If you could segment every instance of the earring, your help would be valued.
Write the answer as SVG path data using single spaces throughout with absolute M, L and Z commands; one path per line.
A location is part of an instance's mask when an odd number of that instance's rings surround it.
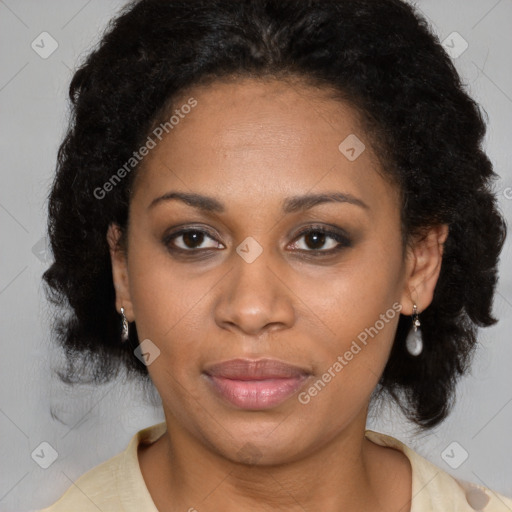
M 422 353 L 423 347 L 423 342 L 421 332 L 419 328 L 421 325 L 418 313 L 416 303 L 413 306 L 413 316 L 412 327 L 407 337 L 406 342 L 406 347 L 408 352 L 413 356 L 417 356 Z
M 122 323 L 122 327 L 121 340 L 123 343 L 127 341 L 129 336 L 129 325 L 126 316 L 125 317 L 124 307 L 121 307 Z

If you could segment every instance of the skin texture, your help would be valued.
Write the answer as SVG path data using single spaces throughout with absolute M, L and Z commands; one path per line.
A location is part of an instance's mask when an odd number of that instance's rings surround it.
M 409 511 L 411 495 L 411 466 L 404 455 L 393 449 L 380 447 L 364 438 L 369 399 L 388 360 L 398 320 L 398 314 L 305 406 L 294 395 L 277 407 L 259 411 L 240 410 L 219 398 L 203 374 L 206 365 L 234 358 L 274 358 L 307 369 L 311 374 L 299 391 L 307 390 L 345 352 L 364 329 L 371 326 L 398 301 L 404 314 L 411 315 L 414 301 L 420 313 L 430 304 L 439 273 L 447 226 L 432 227 L 424 237 L 414 240 L 404 253 L 401 230 L 398 189 L 385 178 L 354 110 L 325 91 L 303 84 L 248 79 L 229 82 L 217 82 L 188 91 L 199 103 L 146 158 L 134 184 L 126 251 L 118 243 L 120 230 L 113 224 L 108 233 L 116 292 L 116 308 L 124 307 L 129 322 L 136 322 L 140 340 L 150 339 L 161 352 L 148 369 L 162 400 L 168 431 L 158 442 L 139 451 L 140 468 L 158 510 L 234 511 L 239 510 Z M 347 232 L 351 244 L 330 255 L 315 254 L 312 236 L 298 234 L 308 226 L 336 227 Z M 303 212 L 283 213 L 282 202 L 290 196 L 335 192 L 352 195 L 367 206 L 337 202 L 323 203 Z M 151 202 L 170 191 L 209 195 L 224 204 L 225 212 L 203 212 L 178 200 Z M 170 247 L 195 247 L 182 236 L 165 243 L 165 235 L 184 227 L 205 230 L 210 233 L 196 243 L 195 253 L 172 253 Z M 352 133 L 365 143 L 366 149 L 355 161 L 350 161 L 338 150 L 339 143 Z M 253 237 L 264 251 L 249 264 L 235 250 L 248 237 Z M 329 236 L 316 247 L 325 252 L 340 245 Z M 242 461 L 249 448 L 259 455 L 251 466 Z

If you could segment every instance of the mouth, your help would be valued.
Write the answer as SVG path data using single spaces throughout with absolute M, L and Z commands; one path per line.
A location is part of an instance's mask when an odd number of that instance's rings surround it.
M 208 366 L 203 373 L 215 393 L 223 399 L 238 408 L 249 410 L 263 410 L 278 406 L 292 396 L 303 384 L 311 374 L 305 369 L 274 359 L 235 359 Z

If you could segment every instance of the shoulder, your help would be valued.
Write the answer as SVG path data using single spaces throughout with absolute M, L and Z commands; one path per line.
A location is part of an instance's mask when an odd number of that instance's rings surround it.
M 367 429 L 364 435 L 372 441 L 380 445 L 396 449 L 404 453 L 409 460 L 412 468 L 412 495 L 411 512 L 465 512 L 512 512 L 512 499 L 481 485 L 456 478 L 423 457 L 394 437 Z
M 137 454 L 139 444 L 153 442 L 165 432 L 166 427 L 165 422 L 138 431 L 131 439 L 125 450 L 91 469 L 70 485 L 68 489 L 59 500 L 49 507 L 37 512 L 85 512 L 103 510 L 111 512 L 140 509 L 150 512 L 157 511 L 151 499 L 140 470 Z

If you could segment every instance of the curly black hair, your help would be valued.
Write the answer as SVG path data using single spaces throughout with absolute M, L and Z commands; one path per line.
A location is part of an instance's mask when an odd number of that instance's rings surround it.
M 125 231 L 135 169 L 102 197 L 97 191 L 125 164 L 178 97 L 195 85 L 231 77 L 298 78 L 334 89 L 360 113 L 386 174 L 398 184 L 402 205 L 402 228 L 405 241 L 426 227 L 446 223 L 449 227 L 440 276 L 431 305 L 421 314 L 424 349 L 421 355 L 413 358 L 404 347 L 412 318 L 401 314 L 391 354 L 377 387 L 379 393 L 387 392 L 420 430 L 431 428 L 445 419 L 454 403 L 456 380 L 467 371 L 475 349 L 477 328 L 495 323 L 491 310 L 497 278 L 498 259 L 506 234 L 505 221 L 499 213 L 491 184 L 497 176 L 481 147 L 486 128 L 481 109 L 467 93 L 453 64 L 426 21 L 415 8 L 400 0 L 142 0 L 132 2 L 111 22 L 101 40 L 73 76 L 69 92 L 72 105 L 70 126 L 58 153 L 56 176 L 49 200 L 49 235 L 55 261 L 43 275 L 50 299 L 70 312 L 56 324 L 57 335 L 67 354 L 68 367 L 59 375 L 69 383 L 88 378 L 94 382 L 106 382 L 124 367 L 130 375 L 148 379 L 147 369 L 132 353 L 138 342 L 136 328 L 131 329 L 129 345 L 120 343 L 121 321 L 117 312 L 106 232 L 113 221 Z

